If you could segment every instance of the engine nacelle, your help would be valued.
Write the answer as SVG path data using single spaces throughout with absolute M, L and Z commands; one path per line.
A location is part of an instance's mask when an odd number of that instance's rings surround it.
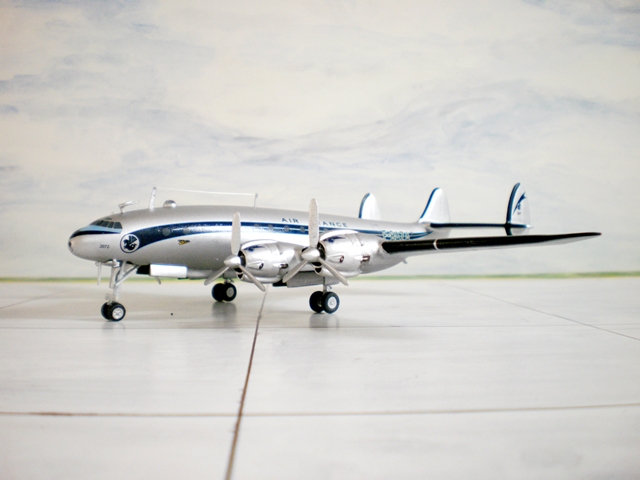
M 324 252 L 324 258 L 328 262 L 346 277 L 352 277 L 362 273 L 360 268 L 362 264 L 367 262 L 379 252 L 379 242 L 375 237 L 356 233 L 344 233 L 332 232 L 322 236 L 320 242 Z M 318 268 L 317 273 L 323 276 L 332 277 L 331 273 L 324 269 Z
M 295 251 L 293 246 L 286 245 L 276 242 L 254 241 L 256 242 L 249 242 L 242 246 L 240 255 L 243 259 L 243 263 L 246 269 L 263 283 L 273 283 L 280 280 L 283 273 L 295 259 Z

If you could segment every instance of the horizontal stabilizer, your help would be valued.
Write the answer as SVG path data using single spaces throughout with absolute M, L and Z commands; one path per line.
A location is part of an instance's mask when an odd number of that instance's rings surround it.
M 531 227 L 530 222 L 529 203 L 528 198 L 520 182 L 513 187 L 509 200 L 507 210 L 506 221 L 504 224 L 498 223 L 484 223 L 480 222 L 474 223 L 466 223 L 460 222 L 452 223 L 448 221 L 436 220 L 431 221 L 429 227 L 435 229 L 453 229 L 476 228 L 504 228 L 508 236 L 527 234 Z
M 501 236 L 447 238 L 407 241 L 388 241 L 382 242 L 382 247 L 388 254 L 403 253 L 430 253 L 465 250 L 475 250 L 503 248 L 541 244 L 564 244 L 582 240 L 602 234 L 595 232 L 576 233 L 552 235 Z

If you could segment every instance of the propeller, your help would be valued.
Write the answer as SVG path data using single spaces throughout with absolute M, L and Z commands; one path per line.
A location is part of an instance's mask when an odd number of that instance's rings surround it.
M 244 267 L 240 249 L 241 245 L 241 227 L 240 216 L 238 212 L 234 212 L 232 221 L 231 244 L 231 254 L 224 261 L 225 267 L 209 275 L 205 281 L 205 285 L 210 284 L 223 274 L 230 269 L 239 270 L 253 283 L 263 292 L 266 290 L 265 286 Z
M 307 247 L 301 252 L 302 261 L 293 267 L 282 279 L 283 283 L 286 283 L 302 270 L 308 263 L 319 263 L 325 268 L 337 279 L 343 284 L 348 286 L 348 282 L 344 276 L 324 259 L 321 250 L 321 245 L 319 242 L 319 218 L 317 202 L 314 198 L 310 201 L 309 214 L 309 247 Z

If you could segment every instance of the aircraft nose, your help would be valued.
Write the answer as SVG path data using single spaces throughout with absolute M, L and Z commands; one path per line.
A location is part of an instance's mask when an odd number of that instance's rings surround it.
M 71 253 L 75 256 L 85 259 L 87 259 L 90 254 L 91 246 L 87 242 L 87 236 L 80 233 L 80 229 L 71 235 L 68 240 L 68 248 Z
M 69 237 L 68 242 L 68 248 L 71 253 L 75 255 L 74 247 L 76 247 L 77 241 L 77 235 L 78 231 L 76 231 Z

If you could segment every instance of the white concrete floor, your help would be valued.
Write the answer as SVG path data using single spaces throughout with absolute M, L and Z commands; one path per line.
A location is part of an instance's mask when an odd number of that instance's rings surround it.
M 349 288 L 336 288 L 343 304 L 335 315 L 312 314 L 307 305 L 310 289 L 269 289 L 265 296 L 250 284 L 240 284 L 236 302 L 216 305 L 200 282 L 126 283 L 122 299 L 129 312 L 121 323 L 106 323 L 98 313 L 106 287 L 83 283 L 0 283 L 0 479 L 224 478 L 231 464 L 232 479 L 299 478 L 561 479 L 640 478 L 640 278 L 556 280 L 355 281 Z

